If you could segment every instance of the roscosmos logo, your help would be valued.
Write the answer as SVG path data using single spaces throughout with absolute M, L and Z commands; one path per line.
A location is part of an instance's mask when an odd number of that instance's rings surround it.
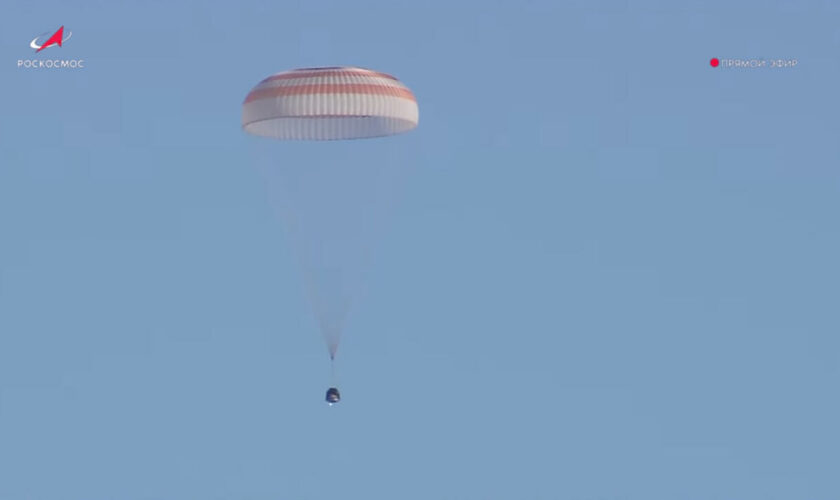
M 29 69 L 34 68 L 65 69 L 63 68 L 76 69 L 84 68 L 84 59 L 42 59 L 19 59 L 16 67 Z M 69 30 L 65 32 L 65 27 L 61 26 L 54 32 L 51 35 L 47 32 L 41 34 L 32 39 L 29 45 L 37 54 L 43 50 L 52 47 L 63 47 L 65 42 L 71 38 L 72 34 Z
M 45 39 L 45 36 L 49 33 L 44 33 L 33 39 L 30 43 L 31 48 L 36 49 L 36 53 L 49 47 L 56 45 L 60 47 L 64 45 L 62 44 L 72 37 L 72 32 L 68 31 L 65 37 L 64 26 L 61 26 L 58 30 L 49 37 Z

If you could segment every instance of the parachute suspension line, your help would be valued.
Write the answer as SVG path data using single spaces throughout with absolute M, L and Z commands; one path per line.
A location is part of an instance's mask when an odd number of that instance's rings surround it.
M 331 354 L 330 364 L 331 370 L 331 384 L 334 388 L 337 384 L 337 381 L 335 365 L 335 359 L 334 354 Z

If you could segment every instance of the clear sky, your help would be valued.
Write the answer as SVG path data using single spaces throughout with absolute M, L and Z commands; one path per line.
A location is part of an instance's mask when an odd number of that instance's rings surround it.
M 840 4 L 833 1 L 370 1 L 12 2 L 0 9 L 0 500 L 309 499 L 835 499 L 840 497 L 840 395 L 840 96 Z M 417 94 L 421 126 L 383 145 L 405 156 L 406 185 L 380 241 L 364 298 L 351 313 L 338 359 L 343 401 L 331 409 L 322 401 L 330 370 L 289 239 L 275 213 L 239 122 L 241 101 L 253 85 L 271 73 L 297 67 L 353 64 L 395 74 Z M 794 68 L 711 68 L 711 58 L 796 58 Z M 57 57 L 86 61 L 79 70 L 21 69 L 16 60 Z M 28 42 L 63 25 L 74 34 L 67 44 L 35 54 Z M 304 164 L 302 149 L 290 148 L 287 160 Z

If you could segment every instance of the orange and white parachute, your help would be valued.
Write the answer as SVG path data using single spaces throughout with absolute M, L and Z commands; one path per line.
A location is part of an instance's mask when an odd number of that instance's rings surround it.
M 415 97 L 409 89 L 393 76 L 383 73 L 355 67 L 300 68 L 269 76 L 252 89 L 245 99 L 242 110 L 242 127 L 247 133 L 283 140 L 333 140 L 367 138 L 391 135 L 409 131 L 417 126 L 419 114 Z
M 384 144 L 371 141 L 340 141 L 393 135 L 413 130 L 418 124 L 418 105 L 414 94 L 401 82 L 388 74 L 355 67 L 325 67 L 290 70 L 267 77 L 248 93 L 242 106 L 242 129 L 249 134 L 298 144 L 254 140 L 253 147 L 268 146 L 260 157 L 268 162 L 262 170 L 270 190 L 272 199 L 287 224 L 291 241 L 298 249 L 307 290 L 330 355 L 334 359 L 351 303 L 360 295 L 375 236 L 385 217 L 387 205 L 403 166 L 400 157 L 411 153 L 403 144 Z M 314 144 L 306 141 L 333 141 L 329 144 Z

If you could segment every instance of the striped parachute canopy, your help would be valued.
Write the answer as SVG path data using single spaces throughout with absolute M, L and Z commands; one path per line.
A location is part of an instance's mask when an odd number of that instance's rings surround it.
M 397 79 L 387 74 L 355 67 L 326 67 L 297 69 L 276 74 L 265 79 L 250 91 L 242 106 L 242 127 L 247 133 L 283 140 L 332 140 L 366 138 L 393 135 L 411 130 L 418 125 L 418 106 L 413 93 Z

